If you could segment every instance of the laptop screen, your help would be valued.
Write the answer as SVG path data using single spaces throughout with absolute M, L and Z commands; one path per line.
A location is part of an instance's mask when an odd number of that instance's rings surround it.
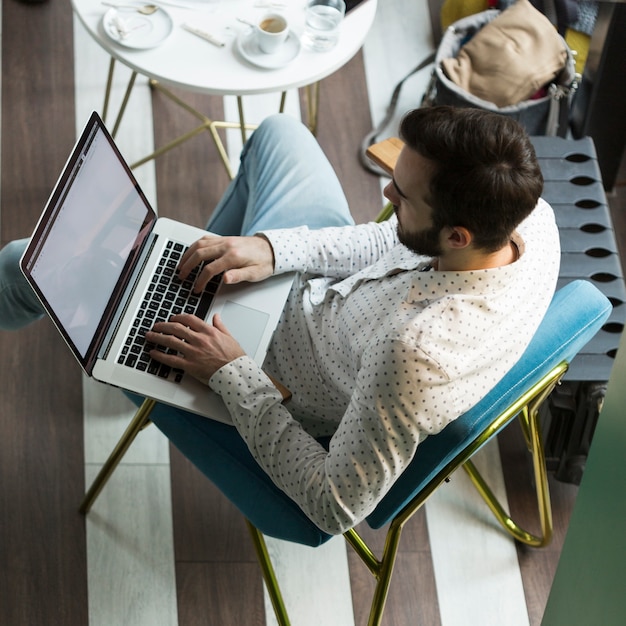
M 22 261 L 22 266 L 41 299 L 83 366 L 103 331 L 100 327 L 111 315 L 133 262 L 156 217 L 123 159 L 117 150 L 99 118 L 94 114 L 76 145 L 46 207 Z

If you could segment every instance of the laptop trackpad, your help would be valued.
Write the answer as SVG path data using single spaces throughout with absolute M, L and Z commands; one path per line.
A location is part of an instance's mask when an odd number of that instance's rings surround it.
M 229 331 L 235 338 L 241 346 L 248 356 L 254 358 L 269 319 L 269 314 L 237 303 L 232 301 L 227 301 L 224 305 L 221 313 L 222 319 Z

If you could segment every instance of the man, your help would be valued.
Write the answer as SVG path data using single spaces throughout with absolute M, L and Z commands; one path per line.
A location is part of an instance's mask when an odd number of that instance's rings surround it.
M 542 318 L 556 285 L 560 255 L 558 234 L 550 207 L 539 198 L 544 183 L 531 145 L 524 131 L 511 119 L 477 110 L 436 107 L 411 111 L 402 121 L 401 136 L 406 143 L 384 195 L 393 203 L 396 215 L 386 223 L 353 225 L 337 179 L 313 138 L 300 124 L 285 116 L 274 116 L 261 125 L 244 148 L 239 172 L 212 216 L 208 229 L 226 237 L 206 236 L 189 248 L 178 269 L 183 279 L 200 261 L 209 261 L 195 283 L 199 291 L 212 276 L 223 271 L 225 282 L 257 281 L 279 272 L 298 272 L 263 369 L 285 385 L 294 395 L 287 405 L 266 374 L 242 350 L 218 315 L 207 323 L 186 314 L 154 326 L 147 339 L 178 351 L 171 356 L 154 350 L 153 357 L 190 373 L 222 396 L 231 414 L 234 428 L 161 405 L 151 415 L 156 425 L 221 488 L 224 483 L 222 457 L 228 455 L 228 437 L 244 440 L 260 471 L 291 497 L 317 527 L 336 535 L 366 518 L 414 456 L 422 439 L 439 431 L 483 397 L 518 359 Z M 224 486 L 226 493 L 245 512 L 246 504 Z M 330 437 L 328 450 L 315 438 Z M 8 283 L 0 270 L 0 288 Z M 2 297 L 0 301 L 0 323 L 4 318 Z M 15 282 L 11 298 L 17 299 Z

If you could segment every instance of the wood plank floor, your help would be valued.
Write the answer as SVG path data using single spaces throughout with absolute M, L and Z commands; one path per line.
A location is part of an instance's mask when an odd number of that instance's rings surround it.
M 52 625 L 75 626 L 264 625 L 273 623 L 245 525 L 233 506 L 152 427 L 143 433 L 86 520 L 77 511 L 87 481 L 92 479 L 133 412 L 129 403 L 116 391 L 85 381 L 50 323 L 46 320 L 18 333 L 0 333 L 0 374 L 2 418 L 0 422 L 0 624 L 10 626 Z M 390 626 L 540 624 L 577 489 L 552 479 L 556 536 L 549 547 L 541 551 L 516 548 L 496 527 L 459 476 L 412 521 L 405 533 L 383 624 Z M 0 244 L 29 235 L 80 128 L 93 108 L 100 109 L 108 59 L 73 20 L 69 0 L 51 0 L 41 5 L 25 5 L 13 0 L 2 0 L 2 19 Z M 393 85 L 431 49 L 427 11 L 409 0 L 382 0 L 375 25 L 362 52 L 322 84 L 318 139 L 341 178 L 357 222 L 373 219 L 382 204 L 380 180 L 361 169 L 356 156 L 360 139 L 383 113 Z M 289 546 L 271 543 L 285 585 L 295 626 L 344 626 L 365 624 L 373 585 L 368 573 L 339 540 L 331 542 L 328 552 L 293 552 Z M 211 143 L 202 135 L 136 171 L 141 185 L 162 214 L 203 226 L 228 181 Z M 130 161 L 193 125 L 188 115 L 140 81 L 118 136 L 121 149 Z M 534 520 L 527 462 L 518 433 L 512 428 L 484 454 L 483 463 L 508 498 L 512 511 L 533 526 Z M 232 100 L 184 93 L 186 99 L 215 118 L 232 114 Z M 408 82 L 398 110 L 417 105 L 427 76 Z M 276 103 L 254 97 L 246 102 L 248 118 L 262 118 Z M 289 94 L 287 114 L 300 116 L 299 94 Z M 611 206 L 624 208 L 621 193 L 610 195 Z M 233 156 L 239 149 L 237 136 L 226 137 Z M 380 546 L 380 537 L 365 528 L 362 532 Z

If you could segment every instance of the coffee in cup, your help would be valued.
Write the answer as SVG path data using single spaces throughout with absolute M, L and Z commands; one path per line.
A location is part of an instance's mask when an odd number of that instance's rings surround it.
M 269 54 L 275 53 L 285 41 L 289 31 L 287 21 L 284 16 L 277 14 L 266 14 L 258 22 L 256 26 L 256 35 L 259 47 L 262 52 Z

